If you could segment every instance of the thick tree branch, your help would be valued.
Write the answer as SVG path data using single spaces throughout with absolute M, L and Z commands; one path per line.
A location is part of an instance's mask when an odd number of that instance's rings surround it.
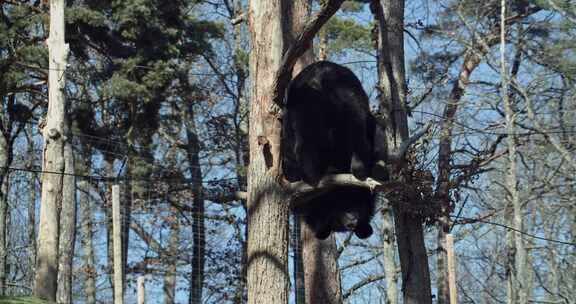
M 297 60 L 309 47 L 315 35 L 326 22 L 337 12 L 344 0 L 328 0 L 322 7 L 319 12 L 316 13 L 304 27 L 301 33 L 298 34 L 295 40 L 285 52 L 283 55 L 281 67 L 278 69 L 273 87 L 274 88 L 272 109 L 269 109 L 270 112 L 275 114 L 280 112 L 283 104 L 284 93 L 291 79 L 292 74 L 291 72 Z
M 313 198 L 327 191 L 336 187 L 361 187 L 370 189 L 372 191 L 389 191 L 400 188 L 405 187 L 405 184 L 395 181 L 380 181 L 372 178 L 368 178 L 364 181 L 357 179 L 351 174 L 333 174 L 324 176 L 315 187 L 301 181 L 288 184 L 286 189 L 291 195 L 291 203 L 292 207 L 297 207 L 302 205 Z

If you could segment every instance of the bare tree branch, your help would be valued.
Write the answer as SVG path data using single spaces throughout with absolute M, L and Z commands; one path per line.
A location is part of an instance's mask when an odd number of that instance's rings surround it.
M 392 162 L 399 161 L 403 160 L 404 157 L 409 148 L 424 135 L 428 132 L 432 125 L 432 121 L 428 121 L 424 127 L 409 138 L 405 141 L 403 141 L 398 150 L 390 152 L 388 156 L 388 160 Z
M 288 184 L 286 188 L 292 195 L 291 203 L 293 207 L 300 206 L 315 197 L 327 191 L 336 187 L 361 187 L 370 189 L 372 191 L 385 191 L 385 192 L 404 187 L 407 186 L 402 183 L 397 181 L 380 181 L 372 178 L 368 178 L 363 181 L 356 178 L 351 174 L 333 174 L 324 176 L 315 187 L 301 181 Z
M 328 0 L 322 7 L 310 20 L 304 27 L 301 33 L 298 34 L 295 40 L 285 52 L 282 59 L 281 67 L 278 69 L 274 85 L 272 109 L 268 111 L 275 114 L 280 112 L 285 91 L 291 78 L 291 72 L 298 58 L 309 48 L 313 38 L 323 25 L 337 12 L 344 0 Z

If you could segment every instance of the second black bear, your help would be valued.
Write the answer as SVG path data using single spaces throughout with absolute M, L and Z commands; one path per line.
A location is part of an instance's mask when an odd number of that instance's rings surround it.
M 321 61 L 308 66 L 299 75 L 295 77 L 289 86 L 283 119 L 283 171 L 287 179 L 292 182 L 302 180 L 314 186 L 325 174 L 336 173 L 352 173 L 357 179 L 364 179 L 371 175 L 374 159 L 384 159 L 386 149 L 383 130 L 369 111 L 368 98 L 358 78 L 347 68 L 331 62 Z M 322 194 L 295 210 L 311 228 L 319 239 L 326 239 L 331 232 L 352 231 L 360 238 L 368 238 L 373 232 L 370 222 L 375 210 L 374 196 L 369 189 L 356 187 L 339 187 Z
M 340 187 L 329 191 L 315 198 L 308 202 L 302 207 L 295 209 L 296 214 L 302 215 L 303 219 L 310 227 L 318 239 L 326 239 L 333 232 L 353 231 L 358 238 L 363 239 L 367 238 L 373 234 L 373 230 L 370 223 L 375 207 L 373 194 L 367 188 L 351 187 Z
M 283 166 L 285 176 L 291 182 L 302 180 L 312 185 L 316 185 L 322 176 L 328 173 L 352 173 L 357 179 L 364 179 L 369 176 L 373 163 L 373 140 L 369 138 L 371 133 L 368 129 L 371 117 L 367 96 L 358 78 L 347 68 L 331 62 L 321 61 L 308 66 L 292 80 L 289 86 L 283 119 L 283 153 L 284 157 Z

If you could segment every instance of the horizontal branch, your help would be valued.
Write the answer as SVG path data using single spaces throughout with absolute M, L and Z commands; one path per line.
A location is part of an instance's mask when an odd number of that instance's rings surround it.
M 316 187 L 314 187 L 302 181 L 291 183 L 285 188 L 291 195 L 291 203 L 292 207 L 298 207 L 317 196 L 322 194 L 336 187 L 358 187 L 370 189 L 370 191 L 390 191 L 399 188 L 404 187 L 403 183 L 395 181 L 379 181 L 372 178 L 368 178 L 363 181 L 358 179 L 351 174 L 334 174 L 330 175 L 326 175 L 321 179 Z

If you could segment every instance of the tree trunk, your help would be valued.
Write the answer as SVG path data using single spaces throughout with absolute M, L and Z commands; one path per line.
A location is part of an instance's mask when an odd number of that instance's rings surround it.
M 406 102 L 406 89 L 405 82 L 403 24 L 404 26 L 404 0 L 373 0 L 372 7 L 379 22 L 378 50 L 379 64 L 379 77 L 381 94 L 380 111 L 388 122 L 388 147 L 398 149 L 403 141 L 408 140 L 408 132 Z M 416 303 L 423 304 L 432 302 L 427 254 L 424 241 L 423 220 L 421 216 L 410 212 L 402 208 L 402 204 L 410 202 L 392 201 L 394 212 L 395 224 L 403 283 L 403 296 L 405 303 Z M 402 181 L 404 177 L 400 175 L 403 164 L 397 164 L 392 170 L 392 178 Z
M 131 217 L 133 197 L 137 197 L 143 193 L 142 189 L 147 189 L 144 181 L 132 179 L 124 183 L 123 195 L 120 196 L 121 202 L 122 228 L 121 232 L 122 256 L 121 254 L 122 262 L 122 271 L 123 275 L 122 280 L 122 288 L 124 288 L 126 283 L 126 278 L 128 263 L 127 263 L 129 247 L 129 241 Z M 142 176 L 135 172 L 135 167 L 143 167 L 149 165 L 143 159 L 134 160 L 139 156 L 136 156 L 134 151 L 129 152 L 125 172 L 125 176 L 137 179 Z
M 186 153 L 192 183 L 193 201 L 192 222 L 192 236 L 193 246 L 191 259 L 190 290 L 188 304 L 198 304 L 202 303 L 203 288 L 204 282 L 205 254 L 205 224 L 204 191 L 202 181 L 203 175 L 199 158 L 200 150 L 200 143 L 198 137 L 195 121 L 194 100 L 188 100 L 186 105 L 185 118 L 186 137 L 188 142 Z M 187 75 L 183 75 L 180 80 L 188 93 L 192 90 L 187 79 Z
M 247 185 L 248 151 L 247 143 L 248 129 L 248 125 L 243 118 L 247 112 L 248 103 L 244 92 L 247 78 L 247 67 L 242 59 L 245 52 L 242 45 L 242 34 L 244 33 L 242 23 L 234 23 L 234 63 L 237 76 L 236 87 L 236 93 L 235 130 L 236 147 L 235 152 L 236 174 L 238 180 L 237 185 L 238 189 L 246 189 Z M 234 303 L 238 304 L 246 302 L 247 265 L 247 230 L 244 230 L 244 235 L 239 237 L 242 252 L 239 283 L 237 285 L 234 297 Z M 234 19 L 243 15 L 243 5 L 242 1 L 236 1 L 236 5 L 234 9 Z M 247 216 L 247 204 L 245 200 L 242 200 L 243 211 Z
M 69 48 L 64 39 L 64 8 L 65 4 L 63 0 L 52 0 L 50 4 L 50 33 L 47 41 L 49 52 L 49 100 L 46 123 L 42 130 L 45 146 L 44 145 L 43 171 L 56 173 L 44 173 L 42 177 L 42 192 L 40 212 L 40 221 L 38 233 L 38 254 L 36 264 L 36 271 L 34 291 L 35 296 L 52 301 L 56 300 L 58 272 L 59 226 L 59 216 L 58 211 L 63 195 L 63 173 L 67 171 L 66 167 L 64 148 L 69 137 L 66 127 L 64 91 L 66 62 Z
M 378 203 L 382 208 L 381 215 L 382 213 L 382 236 L 383 240 L 382 247 L 383 259 L 385 271 L 386 291 L 386 304 L 398 304 L 397 265 L 394 252 L 395 246 L 393 211 L 390 202 L 384 198 L 382 192 L 377 195 Z
M 86 299 L 86 304 L 96 304 L 96 272 L 93 242 L 93 225 L 92 210 L 90 206 L 90 195 L 89 197 L 90 186 L 88 180 L 83 178 L 78 183 L 79 193 L 80 223 L 82 237 L 81 240 L 81 245 L 83 249 L 84 257 L 83 268 L 85 277 L 84 288 Z M 90 166 L 90 150 L 84 153 L 79 172 L 83 175 L 88 175 Z
M 508 200 L 507 215 L 510 225 L 517 231 L 508 231 L 508 236 L 507 249 L 509 258 L 507 262 L 508 298 L 508 303 L 528 303 L 527 290 L 527 257 L 522 234 L 515 232 L 518 231 L 523 231 L 523 222 L 522 207 L 519 196 L 517 180 L 516 157 L 515 115 L 516 116 L 508 91 L 509 82 L 508 80 L 506 62 L 506 10 L 507 0 L 501 0 L 500 46 L 501 82 L 501 95 L 503 100 L 505 115 L 505 123 L 507 136 L 506 140 L 508 148 L 508 165 L 506 177 L 506 189 Z
M 281 64 L 284 43 L 281 18 L 285 1 L 275 0 L 251 0 L 249 8 L 249 22 L 252 45 L 250 57 L 250 74 L 252 78 L 249 139 L 250 155 L 250 162 L 248 173 L 248 240 L 247 248 L 248 260 L 247 279 L 249 304 L 272 303 L 287 303 L 289 280 L 287 257 L 288 220 L 289 208 L 286 197 L 279 183 L 281 176 L 279 153 L 280 147 L 281 125 L 279 119 L 269 111 L 273 106 L 274 81 Z
M 108 278 L 109 283 L 113 294 L 115 289 L 113 275 L 114 256 L 113 245 L 113 229 L 112 206 L 112 184 L 107 184 L 109 185 L 105 185 L 106 189 L 106 201 L 103 207 L 103 211 L 105 216 L 106 228 L 106 260 L 107 264 L 106 271 Z M 105 171 L 108 176 L 113 176 L 114 174 L 113 165 L 114 159 L 105 159 Z
M 438 220 L 437 251 L 437 275 L 438 303 L 446 304 L 450 303 L 449 296 L 447 254 L 445 246 L 446 242 L 446 236 L 450 231 L 450 222 L 449 215 L 452 210 L 451 191 L 451 178 L 452 166 L 451 162 L 452 158 L 452 134 L 457 111 L 460 104 L 460 100 L 463 95 L 472 73 L 478 66 L 486 52 L 483 47 L 479 50 L 470 50 L 465 53 L 463 62 L 460 68 L 457 81 L 454 82 L 447 102 L 443 112 L 443 117 L 440 127 L 439 154 L 438 161 L 438 178 L 436 192 L 436 196 L 440 204 L 440 216 Z
M 27 281 L 32 287 L 34 279 L 36 255 L 36 183 L 36 177 L 35 173 L 30 173 L 28 181 L 29 189 L 29 198 L 27 210 L 28 228 L 28 251 L 29 267 L 27 277 Z M 28 126 L 28 147 L 27 154 L 28 152 L 27 169 L 32 170 L 34 166 L 35 155 L 34 150 L 35 147 L 32 136 L 32 130 L 31 126 Z
M 10 163 L 8 154 L 10 148 L 2 133 L 0 136 L 0 210 L 0 296 L 5 295 L 7 272 L 6 274 L 7 244 L 7 232 L 8 228 L 6 219 L 7 219 L 9 181 L 8 180 L 9 172 L 8 168 Z
M 72 288 L 73 262 L 75 245 L 76 227 L 76 191 L 73 150 L 71 146 L 68 142 L 64 148 L 65 175 L 63 177 L 63 184 L 60 217 L 59 254 L 58 283 L 57 298 L 58 304 L 68 304 L 72 303 Z
M 171 215 L 169 216 L 168 223 L 170 227 L 170 234 L 168 243 L 167 256 L 166 263 L 167 261 L 167 267 L 166 272 L 164 278 L 164 284 L 163 288 L 164 294 L 164 304 L 175 304 L 176 286 L 177 258 L 178 256 L 179 232 L 180 232 L 178 220 L 177 216 L 178 214 L 178 210 L 172 206 L 170 211 Z
M 336 304 L 343 303 L 342 297 L 340 277 L 337 260 L 338 252 L 336 245 L 334 234 L 325 240 L 318 240 L 309 226 L 303 223 L 301 226 L 303 249 L 303 257 L 305 284 L 305 293 L 306 303 L 317 303 Z

